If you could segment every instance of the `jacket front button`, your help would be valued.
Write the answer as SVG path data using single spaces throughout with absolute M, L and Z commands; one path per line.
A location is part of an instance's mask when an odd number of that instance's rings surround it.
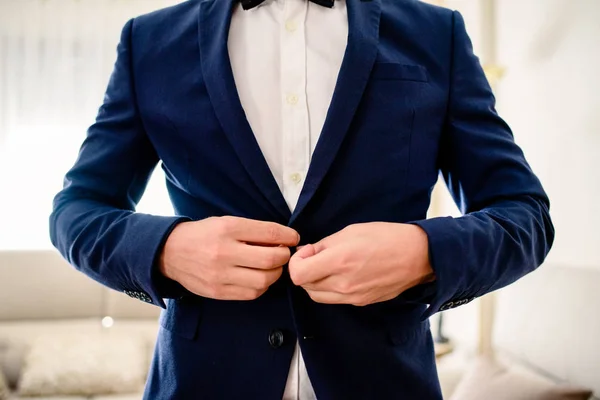
M 276 349 L 281 347 L 283 344 L 284 340 L 284 336 L 282 331 L 277 329 L 270 331 L 269 338 L 269 343 L 271 347 Z

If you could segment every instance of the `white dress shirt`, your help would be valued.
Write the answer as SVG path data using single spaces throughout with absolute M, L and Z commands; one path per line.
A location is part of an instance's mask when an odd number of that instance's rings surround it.
M 332 97 L 346 47 L 348 32 L 348 20 L 345 0 L 336 0 L 333 8 L 327 8 L 305 0 L 267 0 L 251 10 L 243 10 L 238 2 L 233 11 L 228 41 L 228 49 L 237 90 L 248 121 L 273 175 L 291 211 L 295 208 L 308 170 L 312 154 L 319 138 Z M 297 342 L 284 395 L 284 400 L 308 400 L 316 398 L 305 367 Z

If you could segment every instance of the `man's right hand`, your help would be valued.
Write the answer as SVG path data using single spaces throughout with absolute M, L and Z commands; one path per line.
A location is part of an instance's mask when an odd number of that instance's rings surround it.
M 295 230 L 279 224 L 236 217 L 225 216 L 208 218 L 197 222 L 184 222 L 175 227 L 166 242 L 160 257 L 160 270 L 163 275 L 178 282 L 189 291 L 201 296 L 221 300 L 252 300 L 258 298 L 281 276 L 282 268 L 290 259 L 289 247 L 298 245 L 299 235 Z

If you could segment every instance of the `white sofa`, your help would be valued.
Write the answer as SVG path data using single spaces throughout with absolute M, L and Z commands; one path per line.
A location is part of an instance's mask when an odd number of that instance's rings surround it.
M 135 344 L 138 352 L 136 357 L 140 357 L 139 349 L 143 349 L 143 374 L 148 370 L 158 326 L 159 308 L 134 300 L 123 294 L 102 287 L 71 267 L 54 251 L 12 251 L 0 253 L 0 371 L 5 377 L 11 388 L 10 400 L 26 398 L 18 396 L 18 390 L 23 376 L 25 364 L 31 355 L 32 347 L 43 338 L 84 338 L 88 340 L 102 340 L 106 343 L 117 342 L 126 337 L 128 345 Z M 125 390 L 129 393 L 58 397 L 54 396 L 36 397 L 57 400 L 63 399 L 132 400 L 141 398 L 143 386 L 139 386 L 136 391 Z M 50 361 L 59 366 L 63 356 L 65 362 L 71 362 L 76 355 L 70 354 L 68 358 L 63 352 Z

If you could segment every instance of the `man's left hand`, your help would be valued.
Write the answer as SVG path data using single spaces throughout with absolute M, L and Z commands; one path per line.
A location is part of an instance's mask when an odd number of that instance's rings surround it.
M 301 247 L 292 257 L 289 262 L 289 270 L 292 281 L 297 285 L 303 287 L 315 302 L 330 304 L 349 304 L 362 306 L 392 299 L 411 287 L 434 280 L 434 275 L 429 260 L 427 235 L 421 228 L 415 225 L 395 223 L 373 222 L 352 225 L 316 243 Z

